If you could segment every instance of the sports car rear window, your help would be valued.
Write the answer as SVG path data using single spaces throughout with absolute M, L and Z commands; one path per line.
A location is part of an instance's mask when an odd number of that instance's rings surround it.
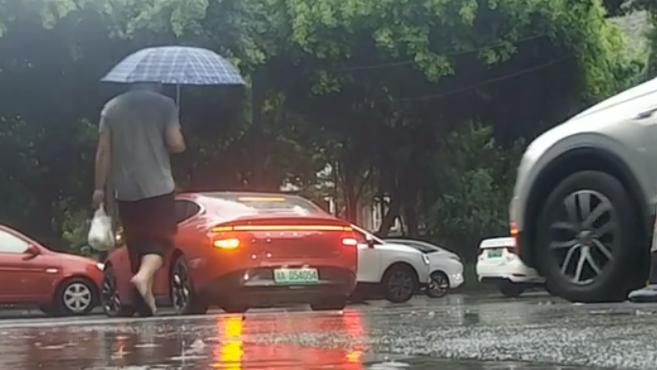
M 196 215 L 200 211 L 200 207 L 195 203 L 191 201 L 185 200 L 175 200 L 175 212 L 176 222 L 180 223 L 185 221 Z
M 310 201 L 296 196 L 241 195 L 227 194 L 209 194 L 213 198 L 234 203 L 242 208 L 248 209 L 256 214 L 264 214 L 277 213 L 275 214 L 288 213 L 298 215 L 325 214 L 325 211 Z

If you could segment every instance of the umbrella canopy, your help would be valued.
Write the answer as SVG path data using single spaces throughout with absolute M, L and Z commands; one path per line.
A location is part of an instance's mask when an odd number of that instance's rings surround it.
M 236 67 L 219 55 L 212 51 L 206 49 L 190 47 L 168 46 L 143 49 L 127 57 L 112 69 L 102 80 L 104 82 L 131 83 L 148 82 L 179 85 L 245 85 L 244 81 Z

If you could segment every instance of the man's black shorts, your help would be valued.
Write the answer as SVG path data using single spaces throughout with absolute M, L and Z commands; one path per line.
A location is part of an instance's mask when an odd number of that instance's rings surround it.
M 135 201 L 118 201 L 119 213 L 124 232 L 124 236 L 129 253 L 133 273 L 137 272 L 141 258 L 145 255 L 153 254 L 164 256 L 166 250 L 173 247 L 173 238 L 177 229 L 175 217 L 175 195 L 172 193 L 161 196 Z

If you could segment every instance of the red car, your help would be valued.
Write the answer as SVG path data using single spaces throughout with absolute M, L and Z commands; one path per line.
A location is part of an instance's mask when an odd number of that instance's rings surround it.
M 76 315 L 89 313 L 99 302 L 99 289 L 102 278 L 103 265 L 89 259 L 77 256 L 50 251 L 35 241 L 16 231 L 4 226 L 0 226 L 0 283 L 0 305 L 37 305 L 46 313 L 56 315 Z
M 311 202 L 300 197 L 276 194 L 230 193 L 198 193 L 178 196 L 176 200 L 176 214 L 179 225 L 174 249 L 166 254 L 164 266 L 155 278 L 154 292 L 159 305 L 172 305 L 178 314 L 205 313 L 209 305 L 217 305 L 228 312 L 243 312 L 251 308 L 300 303 L 309 303 L 314 310 L 342 309 L 356 284 L 357 245 L 365 239 L 352 229 L 349 224 L 330 215 Z M 128 280 L 132 277 L 126 248 L 121 248 L 111 253 L 106 262 L 105 275 L 101 293 L 104 310 L 110 316 L 130 315 L 135 311 L 131 305 L 134 290 Z

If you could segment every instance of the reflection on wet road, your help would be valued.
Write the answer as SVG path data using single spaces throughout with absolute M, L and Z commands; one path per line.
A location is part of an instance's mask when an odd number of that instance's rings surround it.
M 652 369 L 657 365 L 657 306 L 611 305 L 574 305 L 544 296 L 513 301 L 459 296 L 436 300 L 418 298 L 408 305 L 393 305 L 381 302 L 351 307 L 342 313 L 314 313 L 304 309 L 255 311 L 248 313 L 246 317 L 220 314 L 182 318 L 166 317 L 143 319 L 109 320 L 99 316 L 71 319 L 0 320 L 0 369 L 197 369 L 431 369 L 491 369 L 500 370 L 523 369 L 567 369 L 558 365 Z

